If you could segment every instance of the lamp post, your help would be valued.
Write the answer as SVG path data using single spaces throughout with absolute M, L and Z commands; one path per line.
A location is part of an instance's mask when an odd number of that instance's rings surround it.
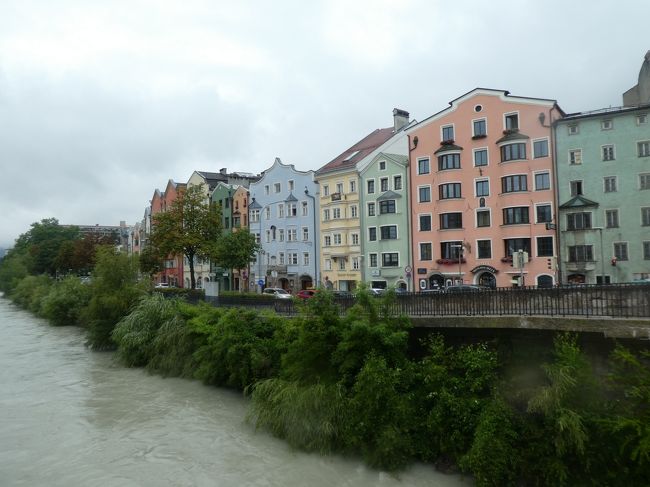
M 605 265 L 604 258 L 603 235 L 603 228 L 601 227 L 592 227 L 592 229 L 600 231 L 599 232 L 600 242 L 601 264 L 601 285 L 605 285 Z

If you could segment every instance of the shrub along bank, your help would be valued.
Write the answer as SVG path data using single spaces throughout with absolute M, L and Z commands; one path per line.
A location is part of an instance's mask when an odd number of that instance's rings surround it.
M 146 294 L 130 276 L 128 263 L 111 261 L 119 256 L 107 255 L 98 259 L 99 273 L 88 288 L 72 280 L 53 283 L 47 278 L 25 277 L 10 294 L 14 301 L 57 324 L 82 324 L 89 327 L 90 344 L 96 348 L 116 346 L 119 357 L 127 366 L 141 366 L 163 375 L 196 378 L 208 384 L 244 390 L 251 398 L 248 419 L 255 425 L 306 451 L 358 454 L 372 467 L 395 470 L 415 461 L 433 462 L 440 468 L 457 468 L 472 475 L 478 485 L 646 485 L 650 474 L 650 355 L 647 351 L 636 354 L 619 347 L 611 354 L 608 371 L 595 374 L 573 335 L 557 335 L 551 360 L 542 365 L 542 383 L 523 388 L 514 386 L 504 356 L 491 344 L 448 346 L 440 336 L 432 336 L 422 345 L 427 352 L 415 358 L 408 354 L 409 321 L 389 313 L 392 295 L 380 301 L 361 291 L 356 304 L 342 317 L 330 293 L 322 292 L 302 305 L 300 315 L 291 319 L 249 309 L 224 309 Z M 107 259 L 105 268 L 120 275 L 102 278 L 102 258 Z

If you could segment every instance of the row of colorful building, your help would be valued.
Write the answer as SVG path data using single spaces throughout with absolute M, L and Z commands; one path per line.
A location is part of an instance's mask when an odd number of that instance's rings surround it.
M 394 108 L 392 126 L 375 130 L 316 171 L 300 171 L 278 159 L 260 175 L 222 170 L 216 173 L 195 171 L 185 184 L 169 181 L 164 191 L 155 190 L 144 219 L 131 233 L 135 252 L 146 244 L 154 215 L 166 209 L 184 188 L 201 184 L 209 201 L 221 205 L 225 232 L 235 229 L 253 232 L 262 248 L 254 262 L 240 274 L 199 261 L 196 270 L 198 285 L 218 280 L 221 289 L 257 290 L 268 286 L 296 290 L 321 285 L 340 290 L 352 290 L 363 281 L 376 288 L 394 286 L 416 291 L 438 288 L 459 282 L 493 286 L 551 286 L 562 283 L 625 282 L 650 279 L 650 50 L 644 60 L 637 85 L 623 94 L 623 106 L 567 115 L 555 100 L 515 96 L 506 91 L 477 88 L 451 101 L 449 106 L 419 122 L 409 119 L 409 112 Z M 188 264 L 177 258 L 168 260 L 159 279 L 179 287 L 189 286 Z

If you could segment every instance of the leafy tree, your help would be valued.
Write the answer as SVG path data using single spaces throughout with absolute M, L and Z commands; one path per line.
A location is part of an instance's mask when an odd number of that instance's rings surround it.
M 33 223 L 30 230 L 18 237 L 15 243 L 14 251 L 18 253 L 24 253 L 30 257 L 26 261 L 29 273 L 35 275 L 45 273 L 53 275 L 61 268 L 57 267 L 57 258 L 61 248 L 64 243 L 77 239 L 79 232 L 77 227 L 64 227 L 58 224 L 58 220 L 54 218 L 50 218 Z
M 152 247 L 162 260 L 169 255 L 183 254 L 189 262 L 191 285 L 192 290 L 196 288 L 194 265 L 194 257 L 208 259 L 215 254 L 216 244 L 222 228 L 219 206 L 211 207 L 206 199 L 201 186 L 193 186 L 181 194 L 172 204 L 169 210 L 155 215 L 151 238 Z
M 156 250 L 150 245 L 143 249 L 140 253 L 140 270 L 147 275 L 152 276 L 160 272 L 164 269 L 163 261 L 160 256 L 160 252 Z
M 215 250 L 214 259 L 222 268 L 241 270 L 247 268 L 251 261 L 255 260 L 255 256 L 261 247 L 256 241 L 255 235 L 245 231 L 236 231 L 224 235 L 218 240 Z
M 0 261 L 0 291 L 7 293 L 11 293 L 16 287 L 22 279 L 28 275 L 27 265 L 25 261 L 25 256 L 15 252 L 13 250 Z

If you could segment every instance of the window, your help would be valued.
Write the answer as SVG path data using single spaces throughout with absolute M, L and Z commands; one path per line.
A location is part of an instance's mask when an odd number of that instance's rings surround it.
M 338 260 L 339 266 L 339 270 L 345 270 L 346 268 L 346 264 L 345 259 L 340 259 Z
M 376 227 L 369 227 L 368 230 L 369 241 L 376 241 L 377 239 L 377 231 Z
M 573 150 L 569 150 L 568 156 L 569 164 L 573 165 L 577 165 L 582 164 L 582 150 L 580 149 L 571 149 Z
M 368 216 L 375 216 L 375 203 L 368 203 Z
M 351 235 L 351 244 L 354 245 L 359 245 L 359 234 L 355 233 L 354 233 L 352 234 Z
M 639 114 L 638 116 L 637 114 L 636 121 L 637 125 L 647 124 L 647 114 Z
M 386 226 L 381 226 L 380 228 L 381 240 L 397 239 L 397 226 L 395 225 L 388 225 Z
M 336 245 L 341 245 L 342 243 L 342 238 L 340 233 L 337 233 L 333 234 L 333 244 Z
M 628 246 L 627 242 L 614 242 L 613 247 L 614 245 L 614 255 L 617 260 L 624 261 L 628 261 Z
M 552 257 L 554 254 L 553 237 L 549 236 L 543 237 L 536 237 L 537 245 L 537 257 Z
M 613 121 L 610 119 L 606 119 L 608 120 L 602 120 L 601 123 L 601 130 L 611 130 L 613 127 Z
M 583 194 L 583 182 L 579 180 L 575 180 L 570 182 L 570 192 L 572 197 Z
M 255 210 L 250 210 L 250 219 L 251 223 L 255 223 L 259 222 L 260 212 L 261 211 L 257 209 Z
M 644 141 L 642 142 L 638 142 L 637 146 L 638 150 L 638 156 L 641 157 L 649 157 L 650 155 L 650 141 Z
M 393 178 L 394 180 L 393 189 L 396 191 L 402 190 L 402 177 L 401 175 L 397 175 Z
M 488 210 L 477 210 L 476 213 L 477 223 L 477 227 L 490 227 L 491 223 L 490 220 L 490 211 Z
M 461 255 L 462 241 L 451 241 L 449 242 L 441 242 L 441 259 L 458 259 L 458 256 Z
M 332 270 L 332 263 L 331 259 L 326 259 L 325 262 L 325 270 Z
M 285 265 L 285 256 L 284 252 L 280 252 L 278 262 L 279 260 L 279 265 Z
M 305 252 L 304 254 L 303 252 L 303 266 L 309 266 L 310 264 L 310 254 Z
M 593 245 L 577 245 L 575 246 L 568 246 L 568 258 L 569 262 L 586 262 L 593 261 Z
M 336 184 L 336 191 L 340 196 L 343 192 L 343 183 L 340 182 Z
M 265 218 L 268 220 L 270 220 L 271 216 L 271 210 L 270 206 L 269 206 L 265 208 Z
M 307 202 L 302 202 L 301 206 L 302 210 L 301 214 L 303 215 L 301 216 L 307 216 L 308 214 L 308 206 Z
M 383 161 L 379 161 L 378 166 L 379 164 L 379 170 L 386 170 L 386 161 L 382 160 Z
M 503 225 L 524 224 L 529 224 L 529 207 L 513 207 L 511 208 L 503 208 Z
M 360 268 L 360 261 L 359 257 L 354 257 L 352 260 L 352 266 L 353 270 L 359 270 Z
M 292 180 L 288 180 L 288 187 L 289 191 L 293 191 L 294 189 L 294 181 Z
M 420 252 L 420 260 L 423 261 L 428 261 L 432 260 L 432 244 L 430 243 L 421 243 L 419 244 Z
M 399 257 L 398 253 L 394 252 L 390 252 L 392 253 L 382 253 L 382 266 L 385 267 L 398 267 L 399 265 Z
M 582 230 L 591 228 L 591 213 L 585 212 L 579 213 L 571 213 L 567 214 L 567 230 Z
M 506 114 L 505 117 L 505 129 L 507 130 L 511 130 L 518 129 L 519 127 L 518 118 L 518 114 Z
M 341 209 L 339 208 L 334 208 L 332 211 L 332 215 L 333 219 L 340 219 L 341 217 Z
M 367 193 L 370 194 L 374 194 L 375 190 L 375 181 L 373 180 L 368 180 L 367 183 Z
M 460 153 L 454 153 L 452 154 L 445 154 L 438 157 L 438 170 L 460 169 Z
M 448 183 L 446 184 L 439 185 L 439 199 L 444 199 L 461 198 L 461 183 Z
M 477 240 L 477 259 L 488 259 L 492 257 L 491 246 L 491 240 Z
M 617 190 L 617 177 L 615 176 L 607 176 L 609 177 L 604 177 L 603 182 L 604 180 L 604 192 L 607 193 L 612 192 L 616 192 Z
M 548 157 L 549 153 L 548 139 L 544 139 L 542 140 L 538 140 L 533 142 L 533 157 L 536 158 Z
M 384 201 L 380 201 L 380 214 L 395 213 L 396 211 L 395 204 L 395 200 L 388 200 Z
M 577 135 L 579 132 L 579 125 L 577 124 L 569 124 L 568 127 L 568 135 Z
M 418 159 L 418 174 L 420 175 L 425 174 L 429 174 L 430 172 L 430 162 L 429 158 L 421 158 L 423 159 Z
M 307 227 L 303 227 L 302 230 L 302 240 L 305 241 L 309 241 L 309 228 Z
M 420 215 L 419 218 L 419 230 L 422 231 L 430 231 L 431 229 L 431 215 Z
M 388 191 L 389 187 L 388 182 L 388 178 L 381 178 L 380 181 L 380 190 L 381 192 L 385 192 Z
M 606 146 L 602 146 L 602 160 L 605 161 L 610 161 L 615 160 L 615 155 L 614 146 L 612 145 L 604 145 Z
M 350 208 L 351 218 L 358 218 L 358 208 L 356 205 L 352 205 Z
M 537 191 L 542 190 L 546 190 L 550 189 L 550 176 L 548 172 L 542 173 L 535 173 L 535 190 Z
M 330 219 L 330 210 L 328 209 L 324 209 L 323 212 L 323 217 L 324 221 L 329 221 Z
M 520 250 L 531 253 L 531 238 L 513 238 L 511 239 L 504 239 L 504 249 L 506 257 L 512 257 L 514 253 L 518 252 Z
M 484 166 L 488 165 L 488 153 L 487 149 L 480 149 L 474 151 L 474 166 L 478 167 L 480 166 Z
M 289 203 L 287 206 L 287 216 L 289 217 L 293 217 L 297 216 L 297 204 L 295 203 Z
M 279 241 L 282 242 L 284 241 L 284 229 L 281 229 L 278 231 L 279 235 Z
M 266 241 L 267 243 L 270 242 L 270 238 L 271 234 L 270 230 L 266 230 Z
M 643 244 L 643 259 L 646 260 L 650 260 L 650 241 L 644 241 Z
M 298 265 L 298 253 L 289 253 L 289 265 Z
M 552 220 L 552 213 L 550 204 L 545 204 L 541 205 L 536 205 L 536 223 L 550 223 Z
M 281 191 L 281 183 L 274 183 L 274 192 L 276 193 L 280 193 Z
M 489 180 L 480 180 L 475 182 L 475 186 L 476 196 L 478 197 L 482 197 L 489 196 Z
M 646 190 L 650 189 L 650 173 L 646 173 L 648 174 L 640 174 L 639 177 L 639 188 L 642 190 Z
M 324 246 L 327 247 L 331 246 L 331 235 L 330 237 L 329 235 L 324 237 Z
M 325 196 L 329 196 L 329 185 L 325 185 L 327 184 L 323 185 L 323 195 Z
M 377 267 L 377 254 L 373 253 L 369 254 L 369 267 Z
M 355 193 L 356 191 L 356 180 L 350 180 L 349 183 L 350 193 Z
M 487 134 L 486 120 L 484 119 L 480 119 L 482 120 L 474 120 L 473 123 L 473 137 L 476 138 L 481 138 L 486 136 Z
M 501 146 L 501 162 L 505 162 L 513 160 L 521 160 L 526 159 L 526 143 L 514 143 Z
M 512 176 L 501 177 L 502 183 L 502 192 L 505 193 L 527 191 L 527 175 L 512 175 Z
M 458 229 L 462 228 L 462 213 L 458 212 L 454 213 L 446 213 L 440 214 L 440 229 Z
M 296 241 L 297 241 L 297 229 L 295 228 L 289 228 L 287 231 L 287 241 L 291 242 Z
M 615 228 L 619 227 L 618 209 L 612 209 L 610 210 L 605 210 L 606 227 L 609 228 Z
M 448 125 L 450 126 L 443 126 L 442 129 L 442 141 L 453 141 L 454 139 L 454 129 L 453 125 Z
M 650 226 L 650 207 L 642 207 L 641 210 L 641 216 L 642 226 Z

